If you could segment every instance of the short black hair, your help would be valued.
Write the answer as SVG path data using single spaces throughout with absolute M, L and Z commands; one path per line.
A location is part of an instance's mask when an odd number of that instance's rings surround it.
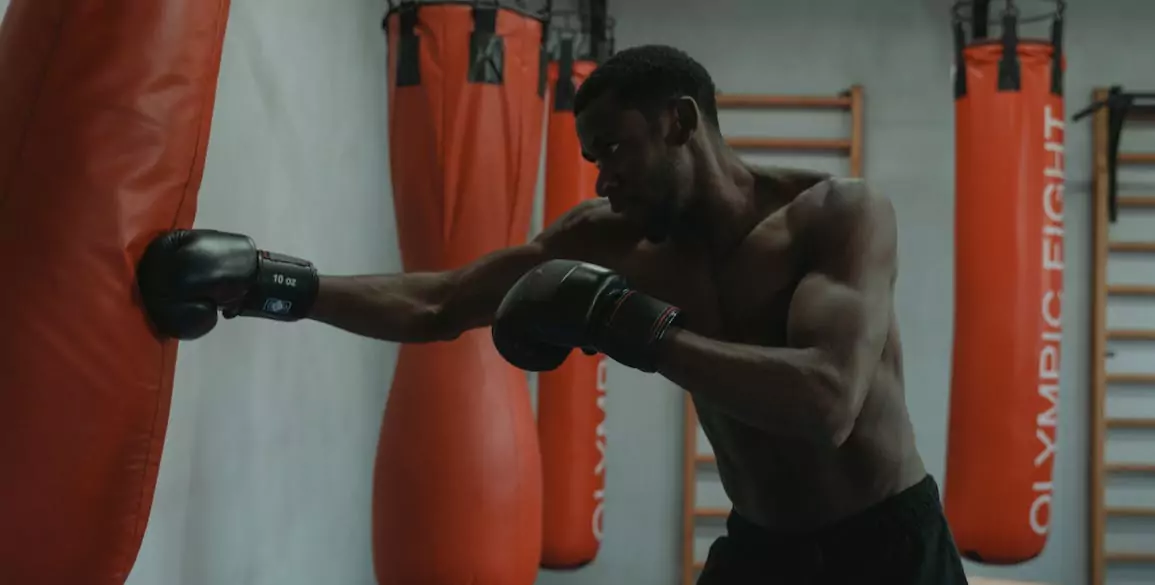
M 574 115 L 578 114 L 593 101 L 611 89 L 626 107 L 641 109 L 645 113 L 665 100 L 689 96 L 695 99 L 701 112 L 715 129 L 719 128 L 715 85 L 705 67 L 681 50 L 667 45 L 642 45 L 620 51 L 598 66 L 580 86 L 574 101 Z

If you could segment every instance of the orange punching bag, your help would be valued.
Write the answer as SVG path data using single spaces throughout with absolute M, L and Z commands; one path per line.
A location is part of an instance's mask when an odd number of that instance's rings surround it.
M 559 369 L 539 374 L 538 407 L 538 432 L 542 457 L 544 499 L 542 567 L 549 569 L 576 569 L 593 561 L 599 549 L 602 533 L 605 457 L 605 357 L 574 352 Z M 563 38 L 559 44 L 559 60 L 550 64 L 549 74 L 551 106 L 547 138 L 545 199 L 545 222 L 551 224 L 579 202 L 595 197 L 597 167 L 583 159 L 576 131 L 573 104 L 576 89 L 597 65 L 593 59 L 575 60 L 573 38 Z M 559 15 L 555 13 L 551 22 L 557 23 Z
M 490 252 L 527 241 L 541 147 L 545 82 L 541 56 L 544 19 L 497 3 L 403 2 L 387 14 L 390 151 L 394 201 L 402 258 L 406 271 L 439 271 L 463 266 Z M 376 574 L 380 585 L 531 585 L 535 580 L 541 548 L 541 469 L 526 374 L 507 364 L 497 353 L 488 330 L 473 330 L 450 342 L 402 345 L 382 425 L 375 471 L 373 542 Z
M 1059 389 L 1063 245 L 1064 125 L 1060 11 L 1056 16 L 1051 42 L 1018 39 L 1017 16 L 1012 4 L 1004 14 L 1002 39 L 965 41 L 961 19 L 954 24 L 959 61 L 956 70 L 956 303 L 945 497 L 945 509 L 960 552 L 969 559 L 990 564 L 1016 564 L 1041 554 L 1049 531 Z M 986 23 L 985 13 L 975 19 Z
M 135 297 L 135 265 L 146 244 L 162 230 L 192 227 L 211 121 L 228 6 L 227 0 L 12 0 L 0 30 L 0 260 L 10 281 L 0 288 L 0 565 L 0 583 L 27 585 L 111 585 L 124 583 L 135 560 L 149 515 L 166 430 L 177 345 L 155 338 Z

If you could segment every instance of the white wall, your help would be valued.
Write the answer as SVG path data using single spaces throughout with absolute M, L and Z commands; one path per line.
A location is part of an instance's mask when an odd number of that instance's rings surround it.
M 371 474 L 378 427 L 395 358 L 395 346 L 358 339 L 312 323 L 287 326 L 256 320 L 226 322 L 209 338 L 182 346 L 170 425 L 154 508 L 140 556 L 129 582 L 133 585 L 371 584 L 370 517 Z M 953 287 L 953 130 L 947 2 L 936 0 L 766 2 L 762 0 L 626 0 L 612 3 L 620 46 L 656 41 L 678 45 L 708 65 L 724 92 L 831 93 L 857 82 L 867 87 L 866 160 L 868 178 L 897 201 L 901 224 L 900 317 L 905 341 L 909 402 L 924 459 L 935 476 L 943 474 Z M 311 258 L 328 273 L 394 272 L 400 269 L 390 197 L 385 117 L 384 40 L 378 27 L 384 3 L 379 0 L 234 0 L 197 225 L 252 234 L 263 246 Z M 682 396 L 670 383 L 613 365 L 610 372 L 605 539 L 600 559 L 577 574 L 542 574 L 542 585 L 598 583 L 671 584 L 678 578 Z M 1052 541 L 1040 559 L 1012 568 L 973 567 L 975 574 L 1067 584 L 1083 583 L 1087 560 L 1085 513 L 1089 290 L 1089 124 L 1069 127 L 1068 261 L 1060 441 Z M 1149 33 L 1155 5 L 1141 0 L 1075 0 L 1069 10 L 1068 110 L 1083 106 L 1092 87 L 1114 83 L 1155 90 L 1155 37 Z M 777 133 L 842 131 L 820 119 L 727 118 L 723 127 L 746 125 Z M 834 161 L 812 161 L 823 168 L 840 169 Z

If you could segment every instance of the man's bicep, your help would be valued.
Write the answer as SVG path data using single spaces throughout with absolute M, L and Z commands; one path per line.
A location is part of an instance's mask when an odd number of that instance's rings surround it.
M 887 201 L 866 199 L 840 217 L 835 213 L 825 240 L 832 244 L 817 258 L 810 274 L 804 277 L 793 297 L 788 324 L 791 345 L 821 349 L 847 375 L 857 375 L 877 362 L 889 333 L 892 321 L 893 294 L 896 272 L 896 237 L 893 213 Z
M 796 288 L 790 306 L 787 324 L 788 343 L 791 347 L 817 349 L 837 357 L 852 348 L 852 339 L 860 333 L 865 307 L 863 295 L 854 288 L 821 272 L 814 272 L 804 277 Z
M 445 274 L 448 280 L 449 294 L 443 309 L 448 320 L 463 325 L 463 329 L 487 326 L 491 324 L 494 314 L 507 292 L 522 275 L 551 258 L 542 242 L 534 241 L 529 243 L 488 253 L 470 264 Z
M 450 293 L 443 307 L 444 316 L 465 329 L 490 325 L 497 309 L 507 292 L 520 277 L 533 268 L 550 259 L 559 258 L 587 259 L 583 254 L 591 245 L 587 227 L 600 210 L 602 202 L 594 200 L 581 203 L 564 214 L 556 221 L 548 225 L 528 243 L 494 251 L 461 268 L 445 273 Z
M 490 325 L 495 312 L 507 292 L 522 275 L 547 260 L 563 258 L 588 262 L 611 268 L 641 238 L 619 217 L 612 214 L 607 202 L 600 198 L 580 203 L 547 227 L 528 243 L 492 252 L 466 266 L 448 273 L 450 297 L 443 307 L 447 317 L 470 328 Z

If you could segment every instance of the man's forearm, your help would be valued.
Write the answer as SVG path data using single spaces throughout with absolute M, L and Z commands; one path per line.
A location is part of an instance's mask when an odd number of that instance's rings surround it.
M 440 341 L 454 338 L 460 334 L 443 312 L 452 286 L 446 273 L 408 273 L 389 275 L 321 277 L 318 296 L 308 318 L 360 335 L 393 342 L 410 343 Z
M 835 387 L 836 375 L 814 350 L 787 348 L 773 348 L 723 342 L 703 337 L 681 329 L 674 329 L 663 342 L 659 373 L 737 419 L 768 432 L 824 443 L 840 443 L 845 437 L 844 405 Z
M 308 317 L 360 335 L 402 343 L 415 343 L 453 340 L 467 330 L 491 325 L 496 309 L 515 280 L 548 257 L 540 245 L 530 244 L 494 251 L 463 267 L 443 272 L 414 272 L 390 275 L 321 277 L 317 299 Z

